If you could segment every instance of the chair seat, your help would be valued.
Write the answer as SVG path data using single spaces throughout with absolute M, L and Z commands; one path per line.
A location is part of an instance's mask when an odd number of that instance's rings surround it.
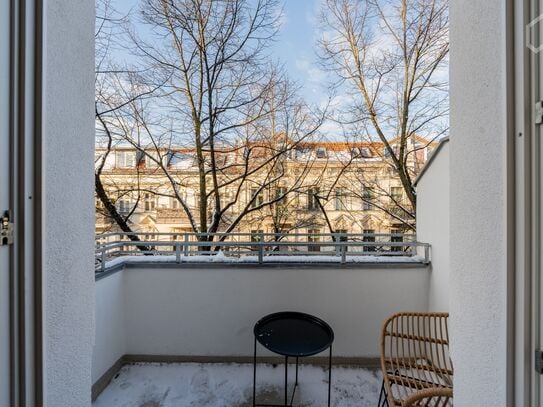
M 449 343 L 447 323 L 448 319 L 448 313 L 417 313 L 403 312 L 391 316 L 384 322 L 381 338 L 381 366 L 383 374 L 383 390 L 385 403 L 380 405 L 397 406 L 452 406 L 453 368 L 449 355 Z

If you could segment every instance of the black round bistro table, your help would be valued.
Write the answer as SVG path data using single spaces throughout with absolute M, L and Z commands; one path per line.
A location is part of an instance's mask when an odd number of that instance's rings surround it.
M 330 406 L 331 396 L 331 379 L 332 345 L 334 334 L 330 326 L 322 320 L 314 316 L 305 313 L 288 311 L 270 314 L 259 320 L 254 327 L 254 332 L 253 385 L 253 406 L 284 406 L 291 407 L 298 382 L 298 364 L 299 358 L 315 355 L 329 349 L 328 406 Z M 261 404 L 256 404 L 256 374 L 257 342 L 269 350 L 285 357 L 285 377 L 284 404 L 279 405 Z M 289 405 L 288 394 L 288 357 L 294 357 L 296 361 L 296 370 L 295 383 Z

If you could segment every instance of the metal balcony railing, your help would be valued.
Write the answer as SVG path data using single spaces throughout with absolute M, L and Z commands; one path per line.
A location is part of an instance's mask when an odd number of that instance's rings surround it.
M 211 260 L 209 256 L 223 256 L 212 260 L 237 261 L 260 264 L 266 263 L 311 262 L 328 262 L 336 260 L 341 263 L 361 261 L 378 261 L 377 257 L 389 257 L 391 262 L 400 261 L 399 257 L 418 257 L 419 262 L 430 263 L 430 244 L 417 242 L 415 234 L 382 234 L 324 233 L 320 234 L 292 233 L 283 234 L 279 233 L 155 233 L 148 233 L 109 233 L 96 236 L 95 264 L 97 273 L 108 269 L 107 263 L 122 256 L 170 256 L 167 260 L 178 263 L 189 262 L 205 262 Z M 130 240 L 131 236 L 140 240 Z M 150 257 L 149 262 L 154 260 Z

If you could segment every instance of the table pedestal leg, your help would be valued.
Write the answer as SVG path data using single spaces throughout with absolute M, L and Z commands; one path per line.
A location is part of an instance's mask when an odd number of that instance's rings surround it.
M 284 399 L 284 405 L 287 407 L 288 407 L 288 356 L 285 356 L 285 380 Z
M 256 405 L 256 365 L 257 345 L 257 341 L 255 336 L 254 344 L 254 348 L 253 367 L 253 407 L 257 406 Z
M 296 369 L 295 384 L 296 386 L 298 383 L 298 363 L 299 359 L 300 358 L 296 357 Z
M 328 386 L 328 407 L 330 407 L 331 403 L 331 382 L 332 362 L 332 345 L 330 345 L 329 356 L 329 378 L 328 376 L 329 381 Z

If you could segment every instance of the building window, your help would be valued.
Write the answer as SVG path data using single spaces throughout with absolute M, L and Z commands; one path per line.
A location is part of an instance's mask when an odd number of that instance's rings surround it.
M 345 202 L 346 198 L 345 190 L 342 188 L 336 188 L 335 191 L 335 197 L 334 201 L 335 205 L 335 210 L 341 211 L 346 210 L 346 206 Z
M 136 156 L 135 151 L 116 151 L 116 167 L 119 168 L 135 168 L 136 164 Z
M 147 152 L 147 154 L 145 157 L 145 167 L 149 169 L 156 168 L 158 168 L 160 162 L 160 158 L 158 154 L 158 153 L 151 152 Z
M 264 230 L 260 229 L 256 230 L 251 230 L 251 236 L 250 238 L 251 242 L 259 242 L 263 241 L 263 238 Z
M 392 145 L 390 146 L 392 151 L 395 156 L 398 156 L 399 152 L 399 146 L 397 145 Z M 390 158 L 391 156 L 391 154 L 388 148 L 386 146 L 384 149 L 384 157 L 386 158 Z
M 117 200 L 117 210 L 118 210 L 120 214 L 125 215 L 129 213 L 131 209 L 131 203 L 129 198 L 125 197 L 122 197 Z
M 372 154 L 369 148 L 365 147 L 360 149 L 360 154 L 362 158 L 371 158 L 372 156 Z
M 250 239 L 250 241 L 256 243 L 265 241 L 263 236 L 264 230 L 260 229 L 256 230 L 251 230 Z M 254 251 L 259 251 L 259 246 L 257 245 L 253 245 L 255 246 L 251 246 L 251 250 Z
M 336 232 L 335 233 L 339 235 L 339 239 L 336 239 L 336 241 L 339 240 L 339 242 L 347 242 L 348 240 L 348 230 L 346 229 L 338 229 L 334 231 Z M 349 246 L 345 246 L 345 251 L 347 251 L 348 247 Z
M 180 209 L 181 207 L 180 203 L 178 199 L 174 197 L 170 197 L 169 202 L 169 208 L 174 209 Z
M 316 154 L 317 158 L 326 158 L 327 154 L 326 148 L 322 147 L 318 147 L 316 151 Z
M 252 198 L 251 206 L 252 208 L 256 208 L 264 203 L 264 197 L 263 192 L 258 188 L 254 187 L 252 188 L 251 189 L 251 200 Z
M 353 158 L 358 158 L 360 155 L 360 149 L 357 147 L 352 147 L 350 150 L 352 159 Z
M 390 241 L 393 243 L 403 242 L 404 241 L 402 231 L 398 229 L 391 229 L 390 233 L 391 233 Z M 391 252 L 401 252 L 403 248 L 402 246 L 391 246 Z
M 390 192 L 391 197 L 393 201 L 397 202 L 401 202 L 403 197 L 403 188 L 401 187 L 391 187 Z
M 155 210 L 156 202 L 156 200 L 154 194 L 148 192 L 144 194 L 144 207 L 145 211 L 151 211 Z
M 169 153 L 168 154 L 168 166 L 176 168 L 181 168 L 188 167 L 191 165 L 192 161 L 191 157 L 189 155 L 179 152 L 171 152 Z
M 319 243 L 321 239 L 320 235 L 320 229 L 308 229 L 308 234 L 307 239 L 308 243 L 310 243 L 308 246 L 308 251 L 311 252 L 318 252 L 320 251 L 320 247 Z
M 280 205 L 284 204 L 286 197 L 287 192 L 287 188 L 285 187 L 277 187 L 275 197 L 276 195 L 276 199 L 278 199 L 278 205 Z
M 376 241 L 375 236 L 375 230 L 373 229 L 364 229 L 363 232 L 363 242 L 368 242 L 372 243 Z M 376 247 L 374 246 L 364 246 L 362 251 L 368 252 L 372 252 L 376 251 Z
M 373 208 L 373 203 L 372 203 L 375 197 L 375 195 L 373 189 L 369 187 L 367 187 L 363 189 L 363 210 L 372 210 Z
M 308 189 L 307 204 L 307 209 L 310 210 L 317 210 L 319 207 L 318 203 L 318 199 L 317 197 L 319 193 L 319 188 L 315 187 Z

